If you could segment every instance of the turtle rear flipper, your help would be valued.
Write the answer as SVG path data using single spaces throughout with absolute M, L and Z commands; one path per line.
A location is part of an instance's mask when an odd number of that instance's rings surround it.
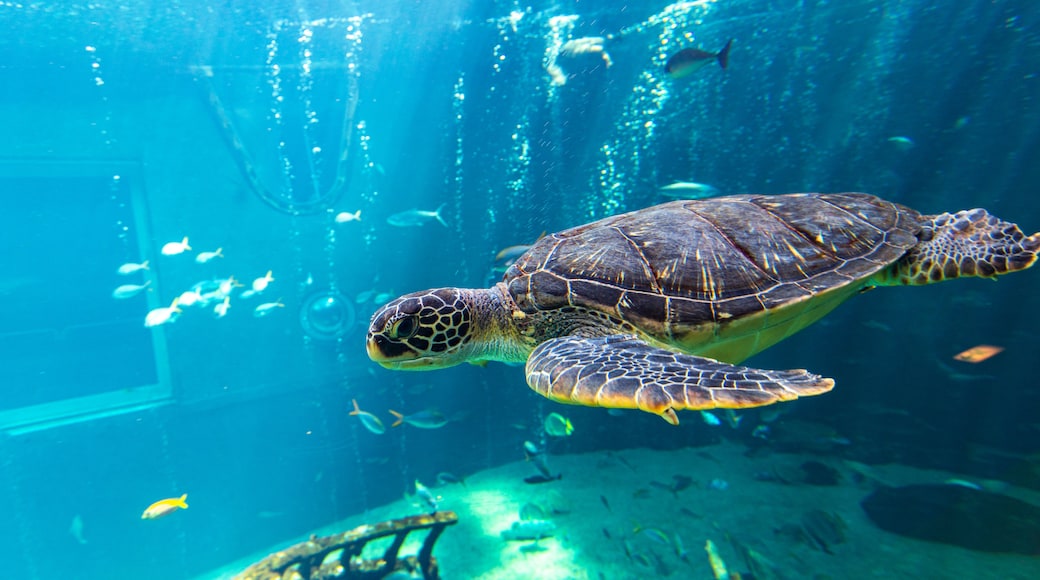
M 763 370 L 723 363 L 712 359 L 684 354 L 654 347 L 632 335 L 619 335 L 593 338 L 573 336 L 550 339 L 539 345 L 529 357 L 526 367 L 527 383 L 538 393 L 556 402 L 613 408 L 634 408 L 656 414 L 673 424 L 679 423 L 675 411 L 720 408 L 742 408 L 762 406 L 826 392 L 833 387 L 835 381 L 801 370 Z
M 993 278 L 999 275 L 1028 268 L 1036 261 L 1040 243 L 1040 232 L 1027 237 L 1017 225 L 1001 220 L 981 208 L 919 218 L 923 227 L 919 236 L 920 242 L 889 268 L 878 273 L 878 285 L 917 285 L 970 276 Z

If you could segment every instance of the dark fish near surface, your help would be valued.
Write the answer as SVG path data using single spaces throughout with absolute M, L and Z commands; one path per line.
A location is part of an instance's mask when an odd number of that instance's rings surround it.
M 732 44 L 731 38 L 719 52 L 713 53 L 694 48 L 687 48 L 679 51 L 671 56 L 666 63 L 665 70 L 672 78 L 677 79 L 691 75 L 716 59 L 722 69 L 727 68 L 729 52 Z
M 562 479 L 562 473 L 553 476 L 537 475 L 531 476 L 524 478 L 524 482 L 530 484 L 538 484 L 550 482 Z

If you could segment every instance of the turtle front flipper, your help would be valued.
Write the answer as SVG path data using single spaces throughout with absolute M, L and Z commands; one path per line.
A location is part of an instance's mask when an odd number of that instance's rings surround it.
M 654 347 L 632 335 L 619 335 L 593 338 L 570 336 L 551 339 L 540 344 L 531 354 L 526 365 L 527 383 L 538 393 L 557 402 L 601 407 L 638 409 L 659 415 L 671 424 L 678 424 L 676 410 L 698 410 L 716 408 L 749 408 L 824 393 L 833 387 L 835 381 L 801 370 L 763 370 L 723 363 L 712 359 L 684 354 Z

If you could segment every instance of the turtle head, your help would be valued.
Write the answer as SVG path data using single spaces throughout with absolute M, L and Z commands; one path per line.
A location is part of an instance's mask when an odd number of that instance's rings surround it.
M 467 361 L 466 346 L 471 340 L 472 319 L 469 304 L 464 298 L 465 291 L 457 288 L 443 288 L 409 294 L 391 301 L 376 312 L 373 316 L 367 336 L 367 351 L 370 358 L 386 368 L 406 370 L 425 370 L 449 367 Z

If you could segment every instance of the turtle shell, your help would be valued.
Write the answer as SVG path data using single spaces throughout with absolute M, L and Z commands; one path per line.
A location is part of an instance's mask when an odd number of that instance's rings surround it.
M 530 314 L 563 309 L 567 312 L 600 312 L 621 330 L 636 330 L 651 342 L 736 363 L 810 324 L 865 285 L 869 277 L 901 257 L 918 242 L 919 216 L 918 212 L 864 193 L 839 194 L 740 195 L 700 200 L 676 201 L 601 220 L 542 238 L 510 268 L 502 279 L 520 309 Z

